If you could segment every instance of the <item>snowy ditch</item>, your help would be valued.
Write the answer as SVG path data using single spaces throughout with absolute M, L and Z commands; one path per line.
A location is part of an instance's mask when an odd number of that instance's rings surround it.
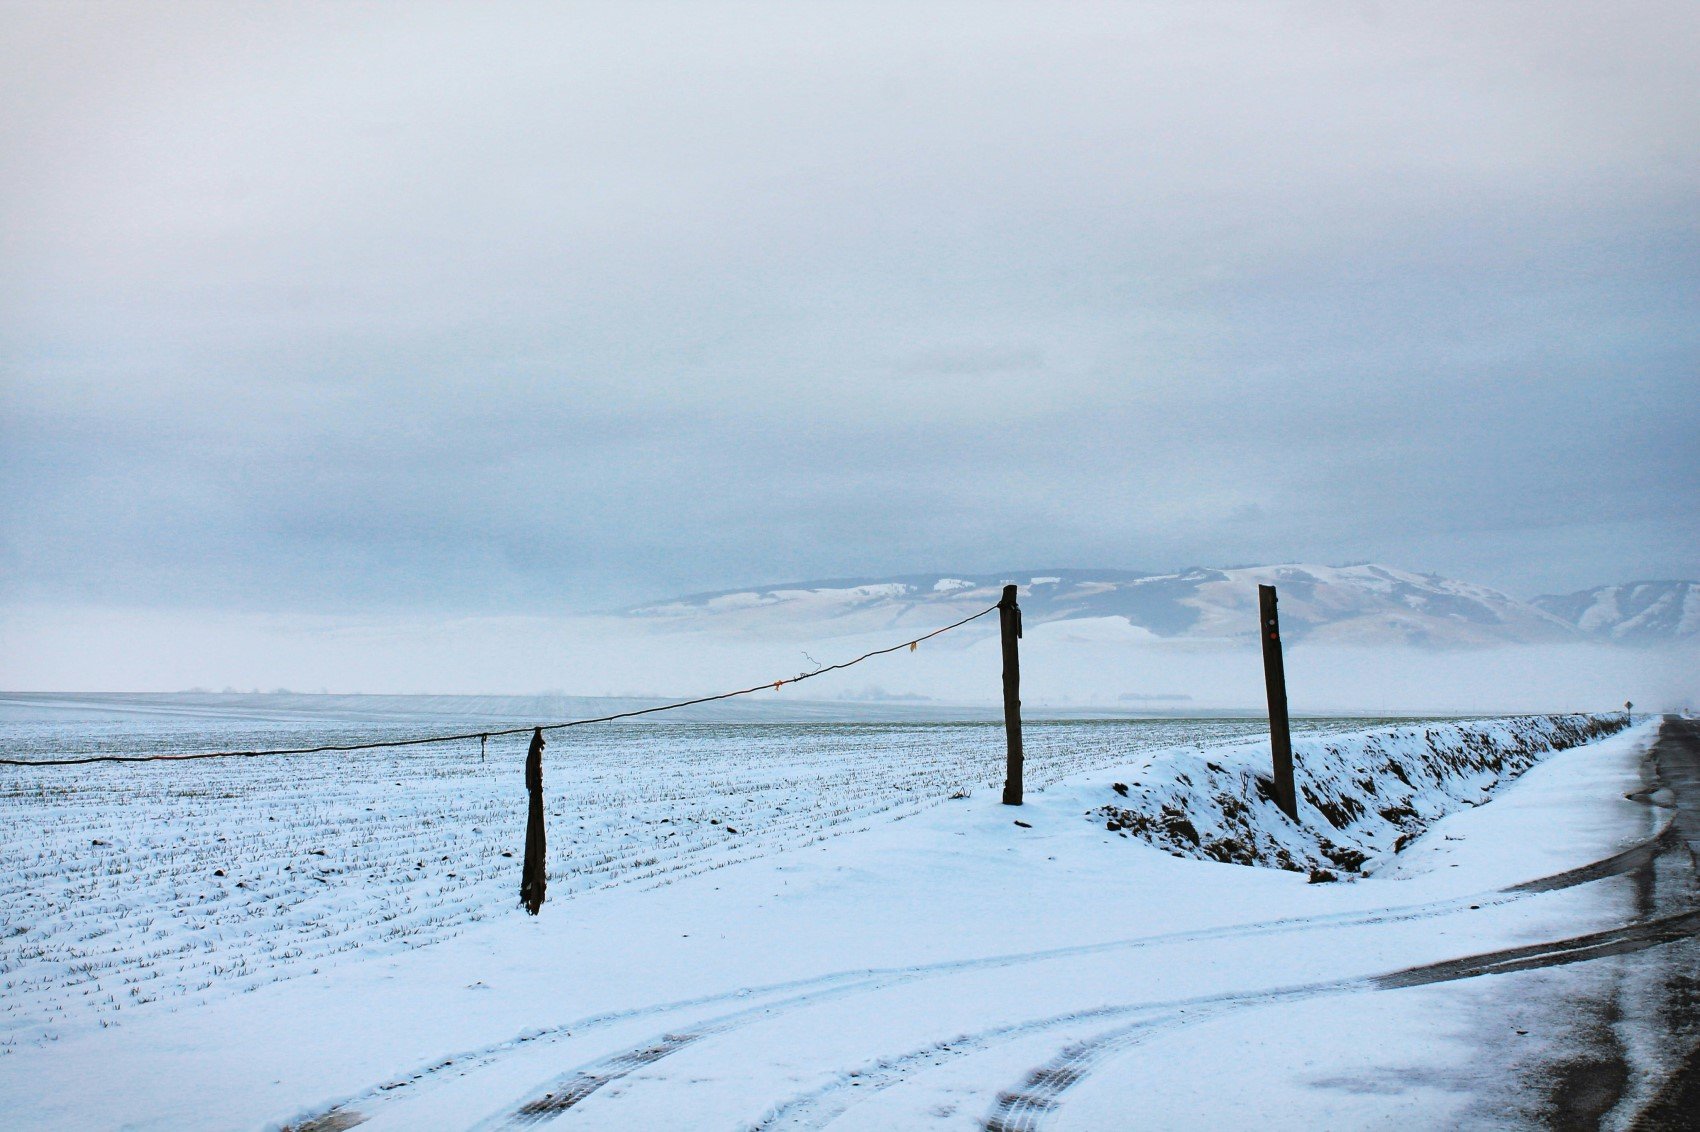
M 1465 807 L 1479 805 L 1546 755 L 1586 743 L 1625 728 L 1624 717 L 1573 714 L 1411 725 L 1294 741 L 1294 758 L 1300 820 L 1292 821 L 1274 804 L 1268 743 L 1249 743 L 1207 751 L 1166 753 L 1125 771 L 1125 780 L 1095 787 L 1088 799 L 1103 798 L 1085 816 L 1113 831 L 1180 856 L 1308 872 L 1317 883 L 1373 871 L 1439 818 Z

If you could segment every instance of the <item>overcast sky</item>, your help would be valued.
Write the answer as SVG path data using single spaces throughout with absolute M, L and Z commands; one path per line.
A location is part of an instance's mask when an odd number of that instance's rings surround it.
M 390 610 L 554 614 L 746 583 L 891 572 L 1376 560 L 1499 586 L 1519 596 L 1700 571 L 1700 13 L 1695 3 L 998 5 L 0 3 L 0 568 L 6 605 L 367 615 Z

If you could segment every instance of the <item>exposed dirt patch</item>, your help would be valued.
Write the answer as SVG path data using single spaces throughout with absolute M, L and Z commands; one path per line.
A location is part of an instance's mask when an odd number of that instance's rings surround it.
M 367 1118 L 360 1113 L 350 1110 L 340 1110 L 323 1114 L 300 1123 L 285 1125 L 280 1128 L 279 1132 L 344 1132 L 365 1122 Z

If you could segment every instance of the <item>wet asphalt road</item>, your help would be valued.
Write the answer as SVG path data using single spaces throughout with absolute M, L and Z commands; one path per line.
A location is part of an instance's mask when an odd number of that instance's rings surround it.
M 1650 903 L 1657 907 L 1683 901 L 1692 907 L 1696 898 L 1695 875 L 1700 869 L 1700 721 L 1669 716 L 1663 721 L 1658 741 L 1649 754 L 1656 785 L 1670 792 L 1666 804 L 1673 806 L 1671 856 L 1687 855 L 1686 882 L 1680 886 L 1686 891 L 1670 891 L 1676 886 L 1654 882 Z M 1677 971 L 1670 980 L 1667 1010 L 1673 1017 L 1674 1030 L 1686 1034 L 1691 1044 L 1683 1063 L 1631 1126 L 1638 1132 L 1670 1132 L 1700 1128 L 1700 971 Z
M 1652 752 L 1659 781 L 1672 792 L 1675 809 L 1673 825 L 1686 843 L 1692 860 L 1700 861 L 1700 721 L 1671 716 L 1663 722 L 1659 739 Z

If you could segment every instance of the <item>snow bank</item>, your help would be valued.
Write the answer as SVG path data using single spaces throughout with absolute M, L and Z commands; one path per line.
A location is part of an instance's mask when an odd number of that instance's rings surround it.
M 1311 872 L 1312 881 L 1336 880 L 1336 870 L 1366 873 L 1447 813 L 1482 803 L 1544 756 L 1624 729 L 1624 716 L 1575 715 L 1538 716 L 1396 727 L 1294 742 L 1295 785 L 1299 795 L 1299 822 L 1292 821 L 1274 804 L 1268 743 L 1250 744 L 1210 752 L 1175 752 L 1144 763 L 1120 781 L 1088 789 L 1088 818 L 1178 856 Z

